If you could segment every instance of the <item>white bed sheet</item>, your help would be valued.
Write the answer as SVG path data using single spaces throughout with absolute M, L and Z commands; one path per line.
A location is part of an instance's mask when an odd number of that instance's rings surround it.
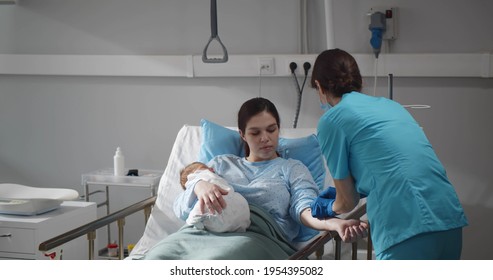
M 154 245 L 163 238 L 176 231 L 184 225 L 184 221 L 180 220 L 174 215 L 173 208 L 173 203 L 176 197 L 183 191 L 179 183 L 179 171 L 186 165 L 198 159 L 201 142 L 201 126 L 194 126 L 184 125 L 178 133 L 171 151 L 166 168 L 161 179 L 158 189 L 156 202 L 154 206 L 142 237 L 135 246 L 127 259 L 136 259 L 142 256 Z M 299 128 L 295 129 L 289 128 L 283 128 L 281 131 L 281 137 L 288 138 L 295 138 L 307 136 L 315 132 L 316 128 Z M 326 246 L 325 251 L 326 254 L 333 254 L 333 245 L 330 241 Z M 327 169 L 326 184 L 333 184 L 332 179 Z M 331 255 L 326 258 L 333 258 Z

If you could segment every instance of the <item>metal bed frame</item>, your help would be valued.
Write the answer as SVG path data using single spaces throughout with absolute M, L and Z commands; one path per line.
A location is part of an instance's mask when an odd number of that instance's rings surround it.
M 88 252 L 89 260 L 95 259 L 95 248 L 96 230 L 109 225 L 117 221 L 118 231 L 118 243 L 119 247 L 118 259 L 124 259 L 124 247 L 123 240 L 124 234 L 125 218 L 130 215 L 140 211 L 144 212 L 146 224 L 150 216 L 151 211 L 157 197 L 154 196 L 136 203 L 128 207 L 116 212 L 79 227 L 43 242 L 39 245 L 38 249 L 43 252 L 47 252 L 70 241 L 83 235 L 87 235 L 88 243 Z M 329 231 L 324 233 L 312 241 L 307 245 L 289 257 L 289 260 L 296 260 L 307 259 L 311 254 L 316 253 L 317 259 L 321 259 L 323 254 L 324 246 L 330 240 L 334 239 L 336 243 L 335 248 L 335 259 L 341 259 L 341 246 L 342 242 L 336 231 Z M 366 203 L 364 203 L 343 219 L 359 219 L 366 214 Z M 370 232 L 368 232 L 367 253 L 367 260 L 372 259 L 372 244 L 370 236 Z M 352 259 L 356 261 L 357 257 L 358 242 L 352 243 Z

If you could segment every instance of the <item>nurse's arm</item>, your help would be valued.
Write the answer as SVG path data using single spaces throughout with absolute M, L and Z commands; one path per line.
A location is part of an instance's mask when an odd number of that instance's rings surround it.
M 351 211 L 356 207 L 359 202 L 360 197 L 356 190 L 353 179 L 350 174 L 347 178 L 343 179 L 334 179 L 334 184 L 336 188 L 336 198 L 331 209 L 338 214 L 347 213 Z

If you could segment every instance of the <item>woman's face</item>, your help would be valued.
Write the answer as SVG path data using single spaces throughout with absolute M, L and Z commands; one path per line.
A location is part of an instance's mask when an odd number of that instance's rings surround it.
M 250 153 L 247 159 L 252 162 L 264 161 L 273 159 L 278 156 L 276 152 L 278 146 L 279 130 L 276 120 L 270 113 L 265 111 L 253 116 L 246 124 L 245 132 L 240 132 L 242 139 L 246 142 L 250 149 Z

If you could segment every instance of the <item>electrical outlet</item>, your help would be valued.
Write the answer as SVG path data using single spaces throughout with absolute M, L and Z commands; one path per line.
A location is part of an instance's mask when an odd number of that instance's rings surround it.
M 384 14 L 386 19 L 386 30 L 383 34 L 383 40 L 393 40 L 397 39 L 397 23 L 398 9 L 395 7 L 371 7 L 368 13 L 368 18 L 369 22 L 372 14 L 376 12 L 380 12 Z
M 258 59 L 258 64 L 259 74 L 262 75 L 273 75 L 275 74 L 274 63 L 274 58 L 270 57 L 264 57 Z
M 295 70 L 295 74 L 298 76 L 304 76 L 305 74 L 304 65 L 307 61 L 310 65 L 310 67 L 308 70 L 308 75 L 310 75 L 314 64 L 314 62 L 310 60 L 312 59 L 306 59 L 300 58 L 302 59 L 290 59 L 286 60 L 286 69 L 287 69 L 289 74 L 293 73 L 291 71 L 290 65 L 292 62 L 296 63 L 297 66 Z

